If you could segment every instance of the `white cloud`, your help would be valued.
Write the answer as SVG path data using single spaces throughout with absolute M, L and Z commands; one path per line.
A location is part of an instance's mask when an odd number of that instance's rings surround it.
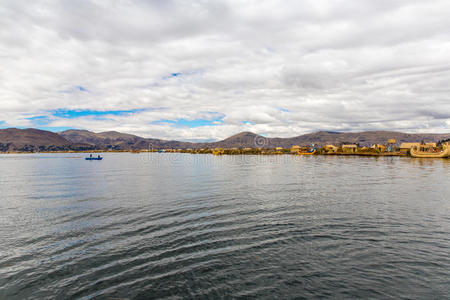
M 29 117 L 45 115 L 50 117 L 49 127 L 75 127 L 97 131 L 116 130 L 149 137 L 179 139 L 220 139 L 243 130 L 249 130 L 271 136 L 293 136 L 317 130 L 363 130 L 380 129 L 416 132 L 450 132 L 450 100 L 448 84 L 450 78 L 450 31 L 450 3 L 446 1 L 366 1 L 362 0 L 336 1 L 139 1 L 19 1 L 7 0 L 0 3 L 0 121 L 6 122 L 0 126 L 35 126 Z M 68 119 L 52 116 L 50 111 L 58 109 L 75 110 L 119 110 L 146 109 L 135 114 L 113 115 L 104 118 L 85 117 Z M 210 119 L 213 123 L 217 115 L 205 113 L 215 112 L 225 117 L 215 125 L 186 128 L 156 121 L 169 119 Z

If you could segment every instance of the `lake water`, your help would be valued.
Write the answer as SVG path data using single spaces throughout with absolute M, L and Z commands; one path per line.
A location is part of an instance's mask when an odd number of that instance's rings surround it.
M 103 299 L 126 298 L 130 299 L 233 298 L 297 298 L 448 299 L 450 295 L 450 159 L 427 160 L 396 157 L 278 156 L 223 156 L 158 153 L 150 154 L 110 153 L 101 161 L 84 161 L 84 154 L 56 154 L 0 155 L 0 299 Z

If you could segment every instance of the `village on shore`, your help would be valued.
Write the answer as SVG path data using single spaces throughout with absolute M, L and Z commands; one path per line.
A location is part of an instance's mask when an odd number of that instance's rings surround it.
M 285 154 L 298 155 L 345 155 L 368 156 L 411 156 L 411 149 L 418 149 L 423 153 L 428 153 L 432 155 L 442 150 L 443 148 L 448 146 L 448 142 L 443 141 L 438 143 L 430 142 L 405 142 L 398 144 L 395 139 L 389 139 L 386 144 L 375 144 L 370 147 L 365 146 L 361 146 L 357 144 L 342 144 L 338 146 L 330 144 L 319 147 L 315 145 L 302 146 L 296 145 L 289 148 L 277 147 L 273 148 L 257 147 L 253 148 L 249 147 L 217 148 L 211 148 L 161 149 L 143 149 L 121 150 L 115 150 L 111 149 L 107 150 L 68 151 L 44 151 L 40 153 L 94 153 L 117 152 L 146 153 L 144 152 L 163 153 L 180 153 L 201 154 L 224 155 L 281 155 Z
M 303 155 L 349 155 L 372 156 L 409 156 L 413 148 L 419 149 L 423 152 L 427 152 L 432 153 L 439 152 L 442 147 L 440 142 L 439 144 L 430 142 L 426 143 L 415 142 L 413 143 L 402 143 L 398 145 L 395 139 L 389 139 L 386 144 L 375 144 L 370 147 L 362 146 L 362 147 L 357 144 L 343 144 L 338 146 L 329 144 L 319 148 L 314 145 L 303 146 L 295 145 L 289 148 L 278 147 L 270 148 L 257 147 L 253 148 L 248 147 L 242 148 L 223 148 L 179 149 L 162 149 L 140 150 L 132 150 L 133 153 L 146 152 L 188 153 L 197 154 L 230 155 L 280 155 L 284 154 Z

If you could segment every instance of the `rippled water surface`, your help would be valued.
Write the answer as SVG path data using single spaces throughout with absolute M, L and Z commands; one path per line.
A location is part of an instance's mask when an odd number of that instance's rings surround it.
M 394 157 L 376 158 L 361 157 L 225 156 L 178 154 L 104 154 L 104 161 L 85 161 L 82 154 L 0 155 L 0 299 L 81 299 L 218 298 L 309 298 L 449 299 L 450 295 L 450 160 L 426 160 Z

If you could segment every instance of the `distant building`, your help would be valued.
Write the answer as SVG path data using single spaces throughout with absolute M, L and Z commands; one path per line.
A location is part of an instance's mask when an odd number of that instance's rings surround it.
M 427 144 L 422 144 L 417 148 L 421 151 L 427 151 L 432 152 L 436 147 L 436 143 L 425 143 Z
M 325 150 L 326 151 L 329 153 L 336 153 L 338 149 L 338 147 L 330 144 L 331 145 L 326 145 L 323 147 Z
M 291 147 L 290 150 L 293 154 L 294 153 L 298 152 L 301 147 L 297 145 L 295 145 Z
M 397 151 L 397 143 L 396 139 L 388 139 L 386 147 L 386 149 L 388 152 L 392 152 Z
M 344 153 L 355 153 L 357 150 L 358 146 L 355 144 L 344 144 L 343 146 L 342 144 L 342 149 Z
M 420 143 L 401 143 L 400 148 L 400 152 L 405 153 L 409 152 L 412 149 L 410 148 L 416 147 L 420 147 Z
M 386 149 L 387 148 L 383 145 L 379 144 L 374 144 L 371 148 L 376 150 L 380 152 L 384 152 Z

